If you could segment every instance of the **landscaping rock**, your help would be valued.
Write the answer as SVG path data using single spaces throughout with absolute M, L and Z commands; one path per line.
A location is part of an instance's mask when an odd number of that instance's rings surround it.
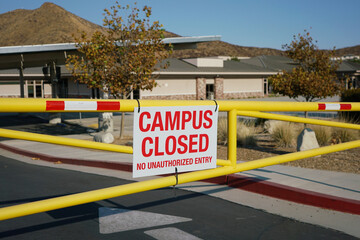
M 319 148 L 319 146 L 318 142 L 316 138 L 315 132 L 309 128 L 305 128 L 299 135 L 297 139 L 297 151 L 303 151 L 312 149 L 317 148 Z
M 50 113 L 49 116 L 49 123 L 52 124 L 58 124 L 62 122 L 61 115 L 61 113 Z
M 98 123 L 99 131 L 108 132 L 113 132 L 114 128 L 113 127 L 113 113 L 107 112 L 103 113 L 100 113 L 99 116 Z
M 102 132 L 99 133 L 94 136 L 94 140 L 95 142 L 108 143 L 113 143 L 114 141 L 114 137 L 111 133 L 107 132 L 108 133 Z

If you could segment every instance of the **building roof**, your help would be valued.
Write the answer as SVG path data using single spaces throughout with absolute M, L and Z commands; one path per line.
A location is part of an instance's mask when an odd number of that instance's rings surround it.
M 290 71 L 299 65 L 291 59 L 287 57 L 283 56 L 267 56 L 263 55 L 261 56 L 254 57 L 247 59 L 242 59 L 241 61 L 245 63 L 251 64 L 256 66 L 271 69 L 275 71 L 283 71 L 281 70 Z M 360 71 L 360 64 L 354 62 L 348 61 L 342 61 L 342 62 L 337 70 L 337 72 L 346 72 L 351 73 Z
M 55 61 L 57 65 L 61 65 L 65 64 L 67 54 L 74 54 L 77 49 L 75 43 L 63 43 L 61 44 L 50 44 L 36 45 L 20 46 L 0 47 L 0 69 L 5 69 L 20 68 L 39 67 L 43 66 L 48 63 Z M 167 38 L 163 39 L 163 44 L 172 44 L 175 50 L 178 49 L 191 49 L 196 48 L 196 44 L 201 42 L 218 41 L 222 38 L 218 35 L 212 36 L 185 37 Z
M 254 75 L 263 76 L 273 75 L 284 69 L 286 70 L 290 70 L 297 65 L 289 58 L 280 56 L 260 56 L 247 59 L 241 59 L 240 61 L 228 60 L 224 58 L 204 58 L 207 59 L 221 61 L 221 66 L 215 67 L 205 67 L 203 66 L 199 67 L 195 64 L 187 59 L 178 59 L 172 58 L 164 60 L 161 65 L 168 63 L 169 67 L 165 69 L 161 69 L 154 74 L 163 75 L 177 75 L 208 76 L 218 76 Z M 343 61 L 337 73 L 360 73 L 360 64 L 347 61 Z M 39 78 L 43 77 L 42 67 L 32 67 L 24 69 L 24 76 Z M 0 78 L 5 79 L 14 78 L 14 79 L 19 77 L 19 73 L 18 69 L 13 69 L 1 70 L 0 68 Z M 70 76 L 70 72 L 66 69 L 65 65 L 58 65 L 61 69 L 61 76 Z
M 242 59 L 243 62 L 261 67 L 267 68 L 271 69 L 275 71 L 280 71 L 284 70 L 289 71 L 291 70 L 298 65 L 298 64 L 289 58 L 284 56 L 271 56 L 264 55 L 260 56 L 254 57 L 247 59 Z
M 278 73 L 272 69 L 260 67 L 242 62 L 229 60 L 223 61 L 223 67 L 198 67 L 186 61 L 186 60 L 172 58 L 165 60 L 162 64 L 169 62 L 169 68 L 159 70 L 157 73 L 161 75 L 169 74 L 178 75 L 237 75 L 272 75 Z
M 342 62 L 339 67 L 338 72 L 360 72 L 360 64 L 350 61 L 342 61 Z

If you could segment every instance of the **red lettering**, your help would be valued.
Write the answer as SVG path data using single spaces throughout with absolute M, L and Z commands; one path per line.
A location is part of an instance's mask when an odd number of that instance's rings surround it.
M 153 139 L 149 137 L 147 137 L 143 139 L 142 144 L 142 155 L 145 157 L 150 157 L 152 155 L 153 151 L 153 149 L 149 149 L 148 153 L 147 151 L 146 153 L 146 143 L 148 140 L 149 144 L 153 144 Z
M 180 126 L 180 111 L 175 111 L 173 116 L 172 117 L 171 112 L 167 111 L 165 114 L 165 130 L 168 131 L 170 126 L 170 130 L 174 130 L 176 125 L 176 130 L 179 130 Z
M 185 128 L 185 126 L 186 122 L 190 122 L 191 120 L 191 112 L 189 111 L 183 111 L 182 114 L 182 125 L 181 129 L 184 130 Z
M 209 136 L 206 134 L 200 134 L 199 137 L 199 152 L 204 152 L 208 150 L 209 144 Z
M 208 111 L 205 111 L 204 116 L 204 120 L 205 120 L 208 122 L 207 125 L 204 121 L 203 127 L 206 128 L 206 129 L 211 128 L 212 124 L 212 120 L 209 116 L 208 118 L 209 113 L 211 115 L 213 114 L 211 110 L 206 110 Z
M 146 166 L 146 164 L 144 163 L 138 163 L 137 166 L 137 170 L 144 170 Z
M 167 138 L 165 142 L 165 151 L 167 155 L 173 155 L 175 153 L 176 149 L 176 138 L 174 136 L 171 136 L 167 137 Z M 172 140 L 172 144 L 171 145 L 172 149 L 170 151 L 170 140 Z
M 203 119 L 202 115 L 203 111 L 199 111 L 198 122 L 196 126 L 196 121 L 197 123 L 196 119 L 197 111 L 193 111 L 193 122 L 192 120 L 193 128 L 196 129 L 200 129 L 202 124 L 202 117 Z
M 182 148 L 181 150 L 180 146 L 177 150 L 179 154 L 183 154 L 187 152 L 188 148 L 187 144 L 183 141 L 186 141 L 188 139 L 186 135 L 181 135 L 181 137 L 180 135 L 178 139 L 178 143 Z
M 143 124 L 144 118 L 143 120 L 145 114 L 147 118 L 150 118 L 151 116 L 149 112 L 143 112 L 140 114 L 139 121 L 139 129 L 143 132 L 145 132 L 149 131 L 149 130 L 151 126 L 151 124 L 147 124 L 145 128 L 144 128 Z
M 161 114 L 160 112 L 156 112 L 154 118 L 152 126 L 151 131 L 154 131 L 157 126 L 161 132 L 162 131 L 164 130 L 163 123 L 162 119 Z
M 189 153 L 193 153 L 197 152 L 197 149 L 192 148 L 197 145 L 198 141 L 197 143 L 196 139 L 198 136 L 197 134 L 193 134 L 189 136 Z
M 155 137 L 155 156 L 160 156 L 164 155 L 164 152 L 160 152 L 159 149 L 159 137 Z

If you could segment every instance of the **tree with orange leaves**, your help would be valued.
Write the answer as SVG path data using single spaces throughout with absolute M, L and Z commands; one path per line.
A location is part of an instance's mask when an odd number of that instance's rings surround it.
M 100 89 L 116 98 L 125 98 L 134 90 L 152 90 L 156 85 L 154 71 L 159 70 L 156 68 L 167 68 L 166 64 L 162 66 L 158 64 L 168 57 L 172 51 L 170 47 L 162 43 L 164 36 L 164 30 L 162 25 L 157 21 L 151 22 L 150 17 L 152 13 L 151 7 L 145 6 L 140 10 L 135 2 L 133 8 L 128 5 L 122 6 L 118 2 L 109 9 L 105 9 L 104 14 L 103 26 L 107 29 L 105 32 L 96 31 L 90 38 L 83 31 L 80 37 L 75 39 L 79 54 L 68 55 L 67 66 L 76 81 L 86 84 L 89 88 Z M 123 116 L 122 118 L 121 136 L 123 131 Z
M 273 91 L 280 94 L 296 99 L 299 97 L 303 97 L 306 102 L 310 102 L 322 99 L 327 97 L 336 95 L 340 93 L 342 89 L 341 85 L 337 80 L 336 71 L 340 63 L 339 61 L 332 61 L 331 59 L 335 53 L 335 47 L 332 51 L 319 50 L 317 46 L 314 42 L 308 31 L 305 30 L 303 34 L 294 35 L 292 43 L 282 46 L 286 53 L 297 65 L 290 71 L 283 70 L 282 72 L 268 79 L 272 83 Z

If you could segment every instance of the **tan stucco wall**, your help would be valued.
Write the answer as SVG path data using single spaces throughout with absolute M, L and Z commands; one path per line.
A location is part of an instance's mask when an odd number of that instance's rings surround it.
M 53 96 L 52 95 L 52 93 L 51 84 L 44 84 L 44 96 L 45 98 Z
M 9 96 L 19 97 L 20 95 L 20 86 L 18 85 L 13 84 L 9 85 L 1 85 L 0 90 L 0 97 L 11 97 Z
M 196 94 L 196 80 L 194 79 L 158 79 L 160 80 L 156 80 L 156 81 L 158 85 L 151 91 L 145 90 L 147 91 L 141 91 L 140 93 L 141 99 L 142 97 L 155 96 L 176 95 L 183 95 Z
M 255 78 L 253 79 L 224 79 L 223 85 L 224 93 L 247 92 L 262 92 L 263 90 L 263 79 L 261 78 Z
M 5 84 L 0 86 L 0 97 L 20 97 L 20 85 L 14 84 L 8 84 L 10 85 Z M 44 89 L 43 87 L 44 93 L 43 91 L 44 97 L 50 97 L 52 92 L 51 89 L 51 85 L 49 84 L 44 84 Z M 25 92 L 25 97 L 27 97 L 27 91 L 26 86 L 25 84 L 24 94 Z

